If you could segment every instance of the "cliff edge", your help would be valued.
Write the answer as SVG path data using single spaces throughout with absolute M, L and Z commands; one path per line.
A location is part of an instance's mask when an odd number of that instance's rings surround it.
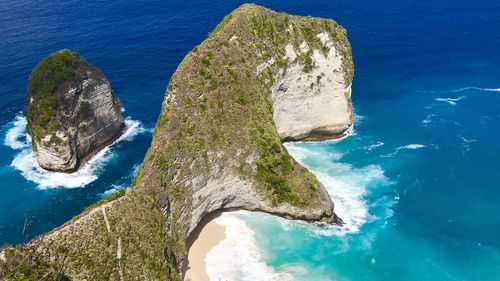
M 239 209 L 262 211 L 294 219 L 332 223 L 340 220 L 335 215 L 333 202 L 315 176 L 296 162 L 287 152 L 281 141 L 291 140 L 336 138 L 342 136 L 352 123 L 352 111 L 350 92 L 353 70 L 351 51 L 344 29 L 332 20 L 287 15 L 254 5 L 245 4 L 226 16 L 204 42 L 192 50 L 180 64 L 170 81 L 151 145 L 131 189 L 121 191 L 90 207 L 80 215 L 61 227 L 15 248 L 7 248 L 2 251 L 0 269 L 8 279 L 14 279 L 20 268 L 29 268 L 28 277 L 49 276 L 54 279 L 64 278 L 98 280 L 182 280 L 181 269 L 187 255 L 186 242 L 202 219 L 215 212 Z
M 352 73 L 351 51 L 343 29 L 332 20 L 292 16 L 252 5 L 244 5 L 224 18 L 206 40 L 187 55 L 171 78 L 151 146 L 144 161 L 136 183 L 139 188 L 160 187 L 167 219 L 183 235 L 189 236 L 203 217 L 214 211 L 240 209 L 263 211 L 295 219 L 332 222 L 335 218 L 332 201 L 322 186 L 312 174 L 295 162 L 282 145 L 281 140 L 319 139 L 341 136 L 352 123 L 350 92 Z
M 125 126 L 121 111 L 121 104 L 112 93 L 109 81 L 100 71 L 86 62 L 79 54 L 66 50 L 61 50 L 46 57 L 35 67 L 30 76 L 27 93 L 27 103 L 25 109 L 28 123 L 27 128 L 32 140 L 32 145 L 40 166 L 47 170 L 66 172 L 73 172 L 83 163 L 105 146 L 115 140 L 121 133 Z

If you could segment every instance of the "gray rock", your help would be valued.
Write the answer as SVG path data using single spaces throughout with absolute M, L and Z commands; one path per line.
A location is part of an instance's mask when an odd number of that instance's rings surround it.
M 57 97 L 57 104 L 53 106 L 55 113 L 48 124 L 42 123 L 35 118 L 40 118 L 41 114 L 35 114 L 33 109 L 43 103 L 44 99 L 37 96 L 38 92 L 29 92 L 29 96 L 27 108 L 28 120 L 28 130 L 32 137 L 33 147 L 39 164 L 42 168 L 53 171 L 72 172 L 107 145 L 119 137 L 125 126 L 123 117 L 121 113 L 121 105 L 118 99 L 113 95 L 108 79 L 97 69 L 89 65 L 77 54 L 64 50 L 45 58 L 54 60 L 53 56 L 66 53 L 77 56 L 76 64 L 67 63 L 69 67 L 73 67 L 75 75 L 70 79 L 60 81 L 48 97 Z M 30 79 L 35 79 L 34 73 Z

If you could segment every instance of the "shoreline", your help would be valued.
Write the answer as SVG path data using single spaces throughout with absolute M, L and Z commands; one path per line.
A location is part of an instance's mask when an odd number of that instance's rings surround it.
M 219 213 L 208 217 L 201 222 L 200 223 L 195 231 L 188 240 L 188 245 L 189 247 L 187 260 L 183 266 L 183 271 L 184 281 L 210 281 L 209 277 L 206 271 L 206 266 L 205 259 L 209 251 L 223 240 L 226 238 L 225 233 L 225 227 L 217 223 L 215 220 L 221 214 Z

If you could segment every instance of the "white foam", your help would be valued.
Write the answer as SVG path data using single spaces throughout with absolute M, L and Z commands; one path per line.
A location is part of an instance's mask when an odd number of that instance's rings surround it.
M 461 139 L 462 143 L 462 154 L 464 154 L 470 151 L 471 147 L 471 144 L 477 141 L 477 139 L 468 139 L 464 137 L 461 135 L 457 135 L 458 138 Z
M 426 147 L 425 145 L 421 144 L 410 144 L 403 146 L 397 148 L 399 149 L 408 149 L 413 150 L 422 148 Z
M 296 143 L 287 143 L 285 145 L 290 154 L 299 162 L 311 170 L 325 187 L 335 203 L 335 212 L 346 222 L 343 227 L 321 223 L 312 224 L 301 221 L 293 221 L 263 213 L 254 213 L 242 211 L 222 214 L 215 222 L 225 227 L 226 238 L 209 251 L 205 259 L 206 270 L 211 280 L 293 280 L 295 276 L 305 275 L 308 271 L 307 267 L 299 263 L 293 264 L 287 264 L 274 268 L 266 264 L 263 258 L 264 252 L 260 252 L 256 240 L 255 233 L 247 226 L 245 219 L 257 219 L 260 223 L 277 225 L 284 231 L 302 231 L 304 235 L 323 236 L 344 236 L 348 234 L 358 233 L 364 223 L 379 219 L 373 215 L 369 214 L 368 202 L 364 198 L 372 188 L 376 188 L 380 185 L 391 185 L 390 181 L 385 177 L 384 172 L 379 165 L 369 165 L 361 168 L 357 168 L 350 164 L 338 162 L 342 158 L 342 153 L 323 150 L 317 146 L 307 146 Z M 394 213 L 390 209 L 395 200 L 380 200 L 374 204 L 383 205 L 388 210 L 383 214 L 387 217 Z M 349 248 L 348 239 L 340 239 L 344 242 L 335 252 L 346 252 Z M 364 243 L 369 247 L 374 239 L 374 235 Z M 307 165 L 308 162 L 315 162 L 312 166 Z
M 439 97 L 441 98 L 435 98 L 436 101 L 444 102 L 449 104 L 452 105 L 456 105 L 458 101 L 459 101 L 465 98 L 465 96 L 459 96 L 461 97 L 453 98 L 445 98 Z
M 371 151 L 375 149 L 384 145 L 385 143 L 381 141 L 379 141 L 375 143 L 361 148 L 362 150 L 366 150 Z
M 130 141 L 136 136 L 147 131 L 139 121 L 128 118 L 125 120 L 126 130 L 115 142 L 103 149 L 95 155 L 74 173 L 69 173 L 52 172 L 42 169 L 37 162 L 36 157 L 31 148 L 31 140 L 26 131 L 26 118 L 18 115 L 12 123 L 13 127 L 7 132 L 4 144 L 16 150 L 21 150 L 13 159 L 11 166 L 19 170 L 24 177 L 28 180 L 36 183 L 40 189 L 44 189 L 61 187 L 66 188 L 77 188 L 85 186 L 96 180 L 108 161 L 114 157 L 114 153 L 112 150 L 112 146 L 117 143 L 123 141 Z
M 422 120 L 422 122 L 425 126 L 426 125 L 432 122 L 433 118 L 437 116 L 436 114 L 428 114 L 424 120 Z
M 283 272 L 278 272 L 264 262 L 261 254 L 258 248 L 254 233 L 247 225 L 244 220 L 238 218 L 235 213 L 224 213 L 214 221 L 225 228 L 225 238 L 208 252 L 205 261 L 207 274 L 212 281 L 227 280 L 252 281 L 257 280 L 284 281 L 293 280 L 293 276 L 289 273 Z
M 26 139 L 25 129 L 27 124 L 27 119 L 22 116 L 16 116 L 15 120 L 12 123 L 12 128 L 8 130 L 5 137 L 4 144 L 15 150 L 24 148 L 29 147 L 29 143 Z
M 107 197 L 115 192 L 126 188 L 126 186 L 112 184 L 111 186 L 112 188 L 108 190 L 107 190 L 99 195 L 102 199 L 103 198 Z
M 153 129 L 146 129 L 141 122 L 137 120 L 133 120 L 129 117 L 128 117 L 124 120 L 127 129 L 126 130 L 118 139 L 114 141 L 112 145 L 119 142 L 124 141 L 130 141 L 134 139 L 137 135 L 147 132 L 147 133 L 151 133 Z
M 395 151 L 389 154 L 381 155 L 381 157 L 393 157 L 399 152 L 402 150 L 414 150 L 424 148 L 427 146 L 423 144 L 409 144 L 407 145 L 401 146 L 396 148 Z
M 368 211 L 368 207 L 364 197 L 369 189 L 382 184 L 387 185 L 392 183 L 385 177 L 384 172 L 380 166 L 376 165 L 369 165 L 361 168 L 357 168 L 347 163 L 338 162 L 338 158 L 331 158 L 330 154 L 315 150 L 311 150 L 294 144 L 286 144 L 286 148 L 295 159 L 314 173 L 320 182 L 324 185 L 335 204 L 335 211 L 343 220 L 345 224 L 342 228 L 331 225 L 326 225 L 320 228 L 316 227 L 310 228 L 308 224 L 302 224 L 309 228 L 314 234 L 331 236 L 332 235 L 342 236 L 346 234 L 358 233 L 363 224 L 369 219 L 370 215 Z M 315 167 L 307 165 L 306 160 L 307 157 L 312 157 L 317 161 L 321 162 L 321 166 Z M 298 226 L 302 223 L 293 222 L 289 222 Z
M 465 143 L 470 144 L 468 143 L 473 143 L 477 141 L 477 139 L 468 139 L 466 138 L 461 135 L 457 135 L 458 139 L 459 138 Z

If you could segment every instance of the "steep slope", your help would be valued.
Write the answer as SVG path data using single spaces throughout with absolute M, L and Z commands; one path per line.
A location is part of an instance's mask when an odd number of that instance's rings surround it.
M 62 50 L 45 57 L 34 69 L 29 78 L 27 102 L 25 110 L 28 122 L 28 131 L 32 138 L 33 149 L 42 168 L 55 171 L 70 172 L 74 171 L 85 161 L 119 136 L 125 126 L 121 111 L 121 105 L 117 98 L 112 95 L 110 84 L 106 77 L 97 69 L 86 62 L 79 54 L 66 50 Z
M 341 136 L 352 122 L 350 87 L 353 75 L 351 52 L 344 30 L 332 20 L 287 15 L 253 5 L 243 5 L 224 18 L 204 42 L 189 53 L 181 63 L 170 81 L 149 151 L 131 189 L 119 193 L 91 207 L 81 215 L 63 226 L 24 245 L 3 251 L 4 263 L 0 262 L 0 271 L 9 279 L 19 272 L 20 266 L 29 269 L 24 275 L 34 279 L 50 271 L 55 278 L 69 277 L 75 279 L 103 280 L 156 279 L 181 280 L 180 271 L 186 256 L 186 241 L 204 217 L 216 211 L 239 209 L 264 211 L 289 218 L 313 221 L 340 222 L 334 213 L 332 201 L 314 175 L 294 161 L 282 145 L 282 140 L 335 138 Z M 326 117 L 316 112 L 325 112 Z
M 352 64 L 349 45 L 343 29 L 333 21 L 306 17 L 295 17 L 251 5 L 245 5 L 226 17 L 203 43 L 186 56 L 171 79 L 151 147 L 147 154 L 137 181 L 138 188 L 161 186 L 164 207 L 170 214 L 169 223 L 182 225 L 183 235 L 188 235 L 205 215 L 216 210 L 231 209 L 259 210 L 298 219 L 332 221 L 334 214 L 331 200 L 315 177 L 291 158 L 279 139 L 315 138 L 318 134 L 339 136 L 348 128 L 351 122 L 350 84 L 352 79 Z M 335 118 L 316 121 L 310 125 L 316 111 L 324 112 L 326 107 Z M 290 106 L 295 103 L 304 103 L 296 108 Z M 330 86 L 340 90 L 329 91 Z M 276 129 L 274 118 L 280 126 Z M 342 106 L 330 106 L 332 102 Z

